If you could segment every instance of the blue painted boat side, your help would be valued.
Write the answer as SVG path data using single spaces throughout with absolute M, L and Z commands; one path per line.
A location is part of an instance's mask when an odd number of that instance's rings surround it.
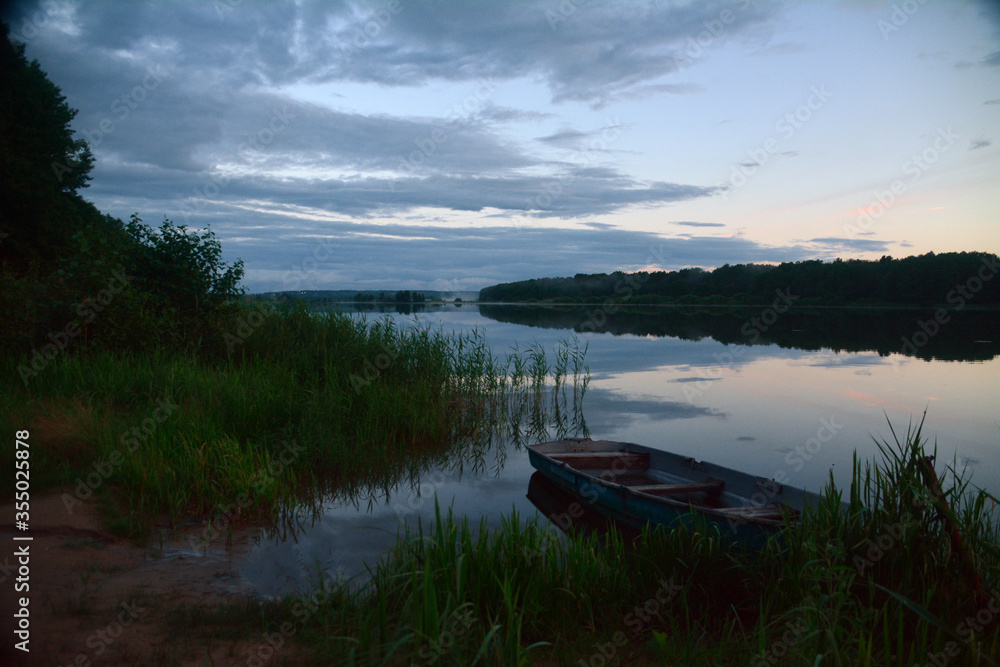
M 682 523 L 688 525 L 693 523 L 695 512 L 706 524 L 716 526 L 722 535 L 731 534 L 735 540 L 750 548 L 761 548 L 770 534 L 783 526 L 781 521 L 734 517 L 708 507 L 700 506 L 693 508 L 690 504 L 667 497 L 655 496 L 632 489 L 615 482 L 616 474 L 605 470 L 601 478 L 575 469 L 566 463 L 554 460 L 548 454 L 556 455 L 570 451 L 554 446 L 568 441 L 557 441 L 529 447 L 529 459 L 532 466 L 560 487 L 576 496 L 582 504 L 624 524 L 640 530 L 649 522 L 670 527 Z M 745 473 L 632 443 L 573 441 L 574 450 L 606 452 L 648 453 L 650 457 L 649 469 L 645 474 L 669 483 L 704 481 L 710 478 L 721 479 L 725 483 L 724 504 L 733 507 L 761 506 L 777 501 L 801 511 L 805 504 L 819 501 L 818 495 L 787 486 L 774 486 L 763 491 L 760 485 L 761 480 Z M 545 453 L 546 445 L 551 451 Z

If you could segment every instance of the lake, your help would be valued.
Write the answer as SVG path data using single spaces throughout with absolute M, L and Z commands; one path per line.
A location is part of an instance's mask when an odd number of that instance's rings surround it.
M 456 331 L 481 330 L 496 355 L 538 344 L 550 351 L 567 339 L 587 349 L 586 359 L 592 378 L 582 406 L 591 437 L 641 443 L 767 477 L 784 477 L 793 485 L 819 492 L 832 473 L 839 486 L 849 484 L 853 452 L 863 459 L 879 458 L 874 438 L 891 440 L 890 423 L 901 439 L 928 411 L 923 435 L 938 447 L 938 470 L 954 461 L 971 475 L 972 482 L 995 492 L 1000 489 L 1000 312 L 936 313 L 932 311 L 843 309 L 783 310 L 780 303 L 771 308 L 652 307 L 621 310 L 599 307 L 555 308 L 471 305 L 428 308 L 415 314 L 366 312 L 354 315 L 367 318 L 390 317 L 402 326 L 421 326 Z M 525 451 L 512 446 L 481 469 L 431 468 L 415 484 L 389 489 L 389 496 L 327 502 L 320 519 L 289 536 L 265 535 L 237 564 L 243 577 L 263 596 L 306 589 L 318 570 L 349 578 L 360 574 L 395 542 L 397 531 L 433 517 L 435 502 L 477 522 L 484 516 L 491 525 L 513 509 L 526 518 L 539 514 L 526 495 L 532 470 Z

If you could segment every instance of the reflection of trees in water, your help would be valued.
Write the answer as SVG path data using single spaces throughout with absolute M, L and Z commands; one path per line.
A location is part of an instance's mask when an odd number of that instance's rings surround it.
M 568 437 L 585 437 L 589 435 L 582 405 L 591 377 L 585 361 L 586 345 L 581 348 L 575 339 L 561 341 L 548 351 L 537 342 L 525 350 L 516 349 L 503 357 L 494 356 L 486 344 L 483 331 L 476 330 L 455 336 L 452 350 L 467 353 L 456 367 L 451 405 L 451 433 L 449 438 L 418 449 L 408 448 L 373 476 L 355 479 L 339 479 L 325 485 L 318 480 L 312 494 L 304 493 L 300 504 L 284 507 L 276 521 L 264 529 L 267 537 L 285 540 L 294 537 L 318 521 L 328 505 L 349 505 L 371 512 L 377 505 L 390 504 L 415 493 L 431 502 L 436 488 L 446 481 L 465 475 L 500 474 L 512 449 L 517 452 L 529 443 Z M 427 475 L 433 469 L 437 475 Z
M 698 340 L 708 337 L 725 344 L 775 344 L 785 348 L 809 350 L 828 349 L 839 352 L 876 352 L 881 355 L 899 353 L 928 360 L 971 361 L 991 360 L 1000 353 L 1000 311 L 948 311 L 944 324 L 936 323 L 934 310 L 793 308 L 767 324 L 761 321 L 760 307 L 624 307 L 611 314 L 599 308 L 481 305 L 480 312 L 486 317 L 499 321 L 543 328 L 570 329 L 577 332 L 666 336 L 689 340 Z
M 388 302 L 384 303 L 372 302 L 363 302 L 350 304 L 350 310 L 355 310 L 359 312 L 377 312 L 381 313 L 392 312 L 407 315 L 424 311 L 428 307 L 423 303 L 396 303 Z

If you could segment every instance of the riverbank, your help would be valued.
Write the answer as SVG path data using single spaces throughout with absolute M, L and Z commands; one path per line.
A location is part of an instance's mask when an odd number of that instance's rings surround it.
M 239 661 L 242 648 L 253 644 L 249 629 L 228 639 L 218 636 L 207 642 L 184 626 L 184 620 L 195 608 L 204 611 L 242 606 L 256 610 L 252 589 L 241 579 L 234 562 L 253 544 L 254 525 L 244 522 L 228 545 L 226 539 L 194 550 L 191 544 L 203 535 L 203 526 L 197 521 L 172 529 L 165 524 L 148 526 L 152 538 L 141 546 L 106 531 L 108 508 L 95 503 L 83 504 L 71 514 L 66 512 L 61 496 L 72 488 L 56 489 L 32 497 L 31 539 L 30 546 L 31 579 L 30 583 L 31 637 L 28 654 L 14 650 L 7 641 L 0 656 L 4 664 L 101 665 L 128 667 L 135 665 L 181 665 L 232 664 Z M 14 613 L 15 593 L 6 574 L 0 591 L 0 609 L 6 619 Z M 0 517 L 14 516 L 13 503 L 0 507 Z M 0 526 L 0 534 L 9 540 L 14 531 L 12 526 Z M 0 563 L 6 568 L 11 562 L 8 554 Z
M 755 554 L 734 547 L 724 535 L 704 529 L 650 530 L 638 536 L 572 531 L 568 540 L 549 521 L 511 516 L 494 531 L 440 511 L 434 524 L 402 536 L 388 560 L 374 567 L 371 582 L 358 586 L 317 576 L 315 590 L 275 600 L 258 598 L 241 579 L 234 564 L 250 543 L 254 526 L 246 522 L 204 550 L 189 548 L 205 530 L 196 521 L 182 527 L 153 526 L 157 538 L 139 548 L 104 532 L 96 503 L 67 518 L 57 490 L 36 500 L 33 569 L 46 575 L 33 590 L 33 604 L 44 611 L 35 627 L 33 655 L 69 665 L 80 656 L 109 665 L 332 665 L 766 665 L 785 664 L 897 666 L 920 664 L 991 665 L 1000 653 L 1000 577 L 996 525 L 988 522 L 990 495 L 967 495 L 963 480 L 942 474 L 940 495 L 930 494 L 918 463 L 925 454 L 916 431 L 900 445 L 884 443 L 885 459 L 876 467 L 858 462 L 846 512 L 837 494 L 804 516 L 802 526 Z M 964 554 L 957 553 L 951 520 L 959 531 Z
M 990 608 L 1000 581 L 997 524 L 986 520 L 995 499 L 971 490 L 940 467 L 945 508 L 918 471 L 924 452 L 919 430 L 885 446 L 879 467 L 856 462 L 847 513 L 834 498 L 761 553 L 741 552 L 722 535 L 704 529 L 652 532 L 633 540 L 617 535 L 562 538 L 548 522 L 508 515 L 498 529 L 441 513 L 421 532 L 404 536 L 367 583 L 337 581 L 335 572 L 316 571 L 315 590 L 272 601 L 241 590 L 231 570 L 198 561 L 199 548 L 231 560 L 252 527 L 275 521 L 274 510 L 309 507 L 324 494 L 418 479 L 425 463 L 461 457 L 532 423 L 576 430 L 579 417 L 549 401 L 561 391 L 575 406 L 587 387 L 582 352 L 564 348 L 551 360 L 537 347 L 501 361 L 474 334 L 457 337 L 337 316 L 266 313 L 230 333 L 240 339 L 227 356 L 86 354 L 58 357 L 27 384 L 3 396 L 3 428 L 29 430 L 32 447 L 32 526 L 46 555 L 32 565 L 42 582 L 37 609 L 57 660 L 66 661 L 87 650 L 91 635 L 113 623 L 121 664 L 186 664 L 193 659 L 220 664 L 554 665 L 671 664 L 698 665 L 812 664 L 911 665 L 941 654 L 953 664 L 983 664 L 1000 650 L 1000 616 Z M 116 620 L 131 602 L 155 613 Z M 50 512 L 84 524 L 45 522 Z M 965 555 L 956 550 L 952 526 L 959 530 Z M 187 565 L 194 588 L 178 580 Z M 186 553 L 169 545 L 187 539 Z
M 246 306 L 204 355 L 187 351 L 58 353 L 33 366 L 22 382 L 13 382 L 0 398 L 0 428 L 9 433 L 26 430 L 37 447 L 31 450 L 31 489 L 36 492 L 56 484 L 71 488 L 63 497 L 67 512 L 98 497 L 124 508 L 113 520 L 112 532 L 137 537 L 161 515 L 174 524 L 190 516 L 220 513 L 232 518 L 269 516 L 278 507 L 309 505 L 327 493 L 367 485 L 388 486 L 434 459 L 448 458 L 482 428 L 484 419 L 501 424 L 510 411 L 525 407 L 516 401 L 546 383 L 550 364 L 544 358 L 496 359 L 478 334 L 456 334 L 396 326 L 387 320 L 367 322 L 336 313 L 310 314 L 303 308 L 275 312 L 262 306 Z M 0 361 L 0 372 L 16 378 L 32 360 L 8 356 Z M 6 448 L 0 459 L 13 470 L 14 448 Z M 13 493 L 13 477 L 4 477 L 0 491 Z

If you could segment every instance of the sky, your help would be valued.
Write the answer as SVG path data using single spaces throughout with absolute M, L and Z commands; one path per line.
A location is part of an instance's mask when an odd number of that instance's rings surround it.
M 487 1 L 262 2 L 236 0 L 134 2 L 48 0 L 7 6 L 2 17 L 78 112 L 72 127 L 91 144 L 97 163 L 84 196 L 104 212 L 157 225 L 164 219 L 216 232 L 228 261 L 242 258 L 250 292 L 317 289 L 426 289 L 458 292 L 534 277 L 814 259 L 899 257 L 935 251 L 1000 251 L 1000 11 L 997 3 L 926 0 L 599 2 L 595 0 Z

